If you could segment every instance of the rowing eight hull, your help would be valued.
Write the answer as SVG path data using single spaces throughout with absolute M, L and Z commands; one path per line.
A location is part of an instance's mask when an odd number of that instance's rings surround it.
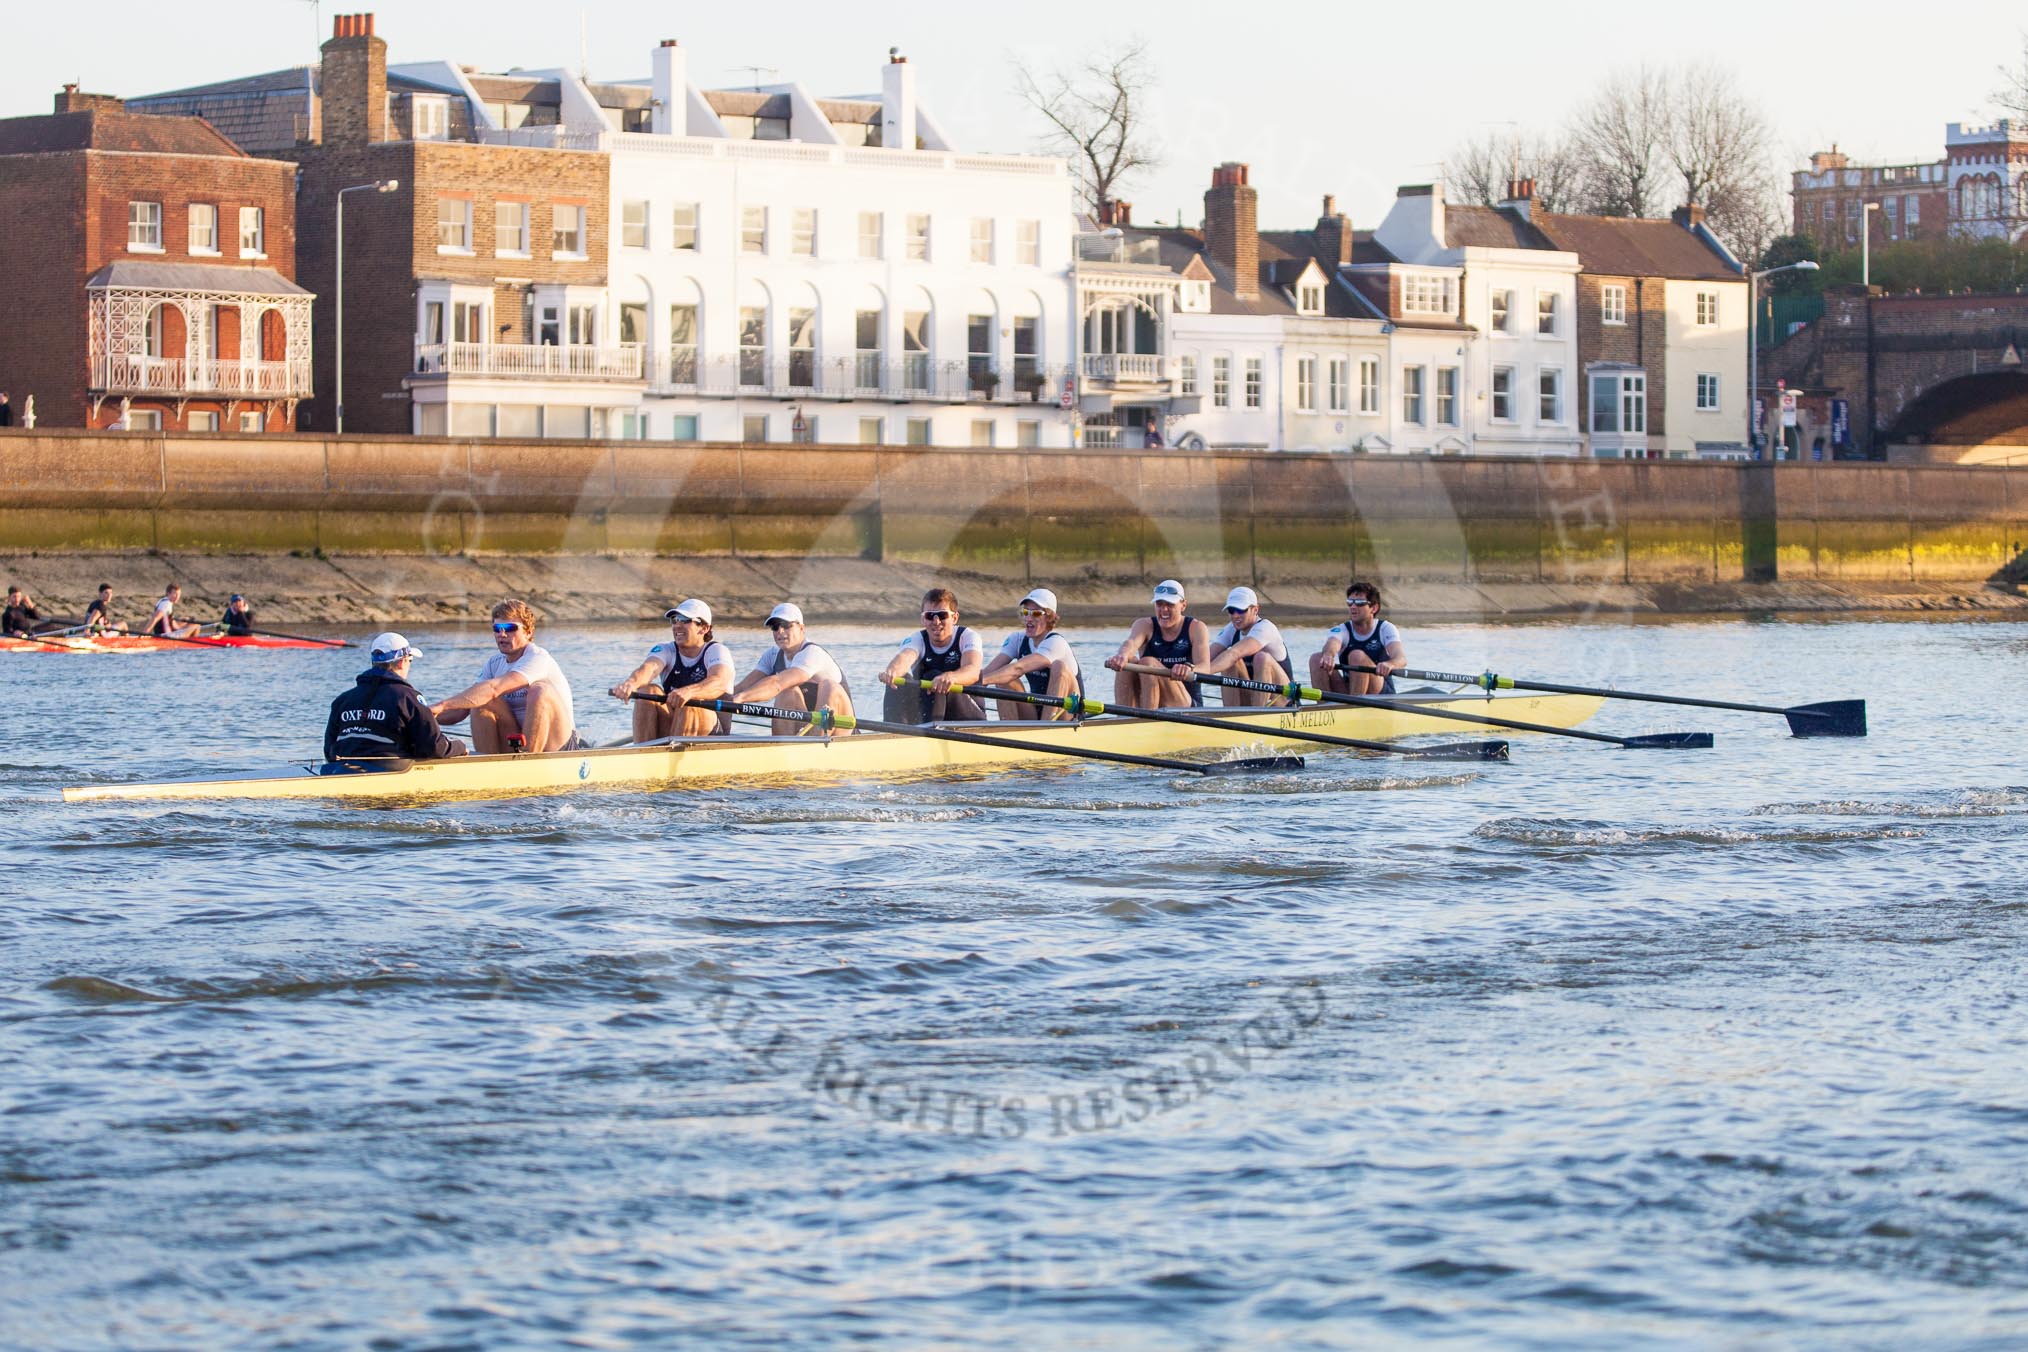
M 411 764 L 402 770 L 325 775 L 317 765 L 241 778 L 65 787 L 65 801 L 200 799 L 399 799 L 429 797 L 503 798 L 593 788 L 653 789 L 697 782 L 787 777 L 810 778 L 916 774 L 948 768 L 1066 762 L 1048 746 L 1158 756 L 1269 745 L 1281 752 L 1303 750 L 1302 744 L 1262 737 L 1265 729 L 1281 729 L 1377 740 L 1424 734 L 1469 735 L 1472 725 L 1421 715 L 1414 706 L 1573 728 L 1590 718 L 1603 703 L 1599 697 L 1571 695 L 1469 696 L 1416 699 L 1399 710 L 1325 704 L 1218 715 L 1223 727 L 1209 728 L 1143 719 L 1103 717 L 1079 723 L 998 723 L 950 725 L 992 737 L 1005 745 L 989 746 L 879 733 L 829 737 L 715 737 L 658 746 L 512 756 L 470 756 Z

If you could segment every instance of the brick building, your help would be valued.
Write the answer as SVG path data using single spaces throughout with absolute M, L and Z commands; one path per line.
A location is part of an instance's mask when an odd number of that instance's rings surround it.
M 1579 420 L 1592 456 L 1610 458 L 1725 458 L 1746 455 L 1748 289 L 1742 267 L 1708 229 L 1701 207 L 1680 207 L 1669 221 L 1572 215 L 1532 210 L 1532 185 L 1525 182 L 1502 209 L 1521 211 L 1549 242 L 1580 259 L 1575 303 Z
M 0 237 L 9 241 L 0 270 L 11 304 L 8 324 L 0 327 L 0 383 L 20 410 L 32 394 L 40 425 L 277 432 L 293 427 L 297 403 L 310 393 L 311 293 L 295 284 L 294 164 L 251 157 L 198 118 L 131 114 L 118 99 L 65 87 L 51 115 L 0 120 Z
M 317 310 L 317 398 L 304 425 L 331 431 L 337 423 L 339 341 L 336 251 L 339 192 L 351 188 L 344 201 L 344 428 L 356 432 L 575 437 L 605 435 L 610 411 L 635 404 L 645 383 L 640 349 L 607 342 L 598 325 L 607 308 L 608 160 L 603 155 L 452 139 L 417 139 L 388 87 L 385 42 L 372 31 L 372 15 L 342 15 L 322 51 L 319 143 L 286 152 L 301 163 L 299 259 L 304 281 L 331 299 Z M 399 185 L 388 193 L 370 190 L 383 181 Z
M 1813 238 L 1822 252 L 1858 247 L 1861 229 L 1870 228 L 1873 243 L 1945 236 L 1952 219 L 1945 161 L 1854 167 L 1834 143 L 1831 150 L 1812 154 L 1809 169 L 1792 174 L 1793 233 Z M 1868 203 L 1876 207 L 1870 227 L 1865 224 Z

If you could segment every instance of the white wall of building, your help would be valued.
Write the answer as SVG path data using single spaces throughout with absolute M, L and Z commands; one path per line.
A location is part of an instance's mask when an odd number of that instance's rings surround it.
M 1665 427 L 1651 427 L 1650 441 L 1672 457 L 1696 455 L 1697 442 L 1744 444 L 1747 424 L 1746 375 L 1748 333 L 1747 288 L 1742 282 L 1671 280 L 1665 282 L 1665 359 L 1663 371 L 1666 392 Z M 1716 382 L 1716 408 L 1699 408 L 1699 376 Z M 1698 297 L 1709 298 L 1702 306 Z
M 901 442 L 927 434 L 934 445 L 1071 445 L 1072 414 L 1058 406 L 1063 377 L 1076 363 L 1078 338 L 1072 274 L 1073 187 L 1061 160 L 736 139 L 671 134 L 604 133 L 611 160 L 610 296 L 615 334 L 627 306 L 644 316 L 651 377 L 640 407 L 650 438 L 740 439 L 755 417 L 766 417 L 768 440 L 788 441 L 799 413 L 812 440 Z M 905 360 L 904 326 L 909 314 L 925 315 L 931 393 L 909 392 L 895 375 Z M 990 317 L 990 366 L 1002 377 L 995 395 L 975 395 L 966 371 L 973 317 Z M 817 388 L 789 387 L 792 318 L 813 311 L 814 364 Z M 743 312 L 764 310 L 766 387 L 741 381 Z M 672 361 L 672 306 L 695 306 L 697 377 L 689 381 Z M 1032 322 L 1037 348 L 1032 365 L 1050 377 L 1036 399 L 1015 394 L 1016 332 Z M 858 345 L 860 314 L 878 312 L 882 387 L 869 391 Z M 916 121 L 911 87 L 890 73 L 890 112 Z M 863 215 L 878 215 L 877 258 L 862 247 Z M 679 210 L 696 224 L 694 243 L 677 238 Z M 801 96 L 794 105 L 817 132 L 815 102 Z M 758 253 L 747 240 L 763 212 L 766 244 Z M 927 250 L 914 243 L 920 217 L 927 220 Z M 626 226 L 645 213 L 645 236 Z

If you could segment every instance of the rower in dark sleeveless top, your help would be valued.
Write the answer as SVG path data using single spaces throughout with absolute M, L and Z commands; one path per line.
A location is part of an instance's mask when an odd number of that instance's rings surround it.
M 1406 664 L 1405 647 L 1394 625 L 1380 617 L 1381 593 L 1376 584 L 1355 580 L 1346 590 L 1348 621 L 1329 630 L 1321 650 L 1310 658 L 1311 685 L 1320 690 L 1356 695 L 1396 694 L 1392 673 Z
M 921 611 L 923 628 L 905 642 L 879 678 L 884 687 L 883 718 L 891 722 L 917 723 L 950 720 L 980 720 L 986 717 L 979 701 L 966 693 L 952 693 L 951 687 L 976 684 L 984 658 L 983 642 L 977 632 L 959 623 L 959 611 L 953 591 L 937 586 L 924 594 Z M 929 680 L 936 688 L 927 692 L 897 682 Z
M 732 654 L 713 637 L 711 608 L 693 597 L 664 612 L 671 625 L 672 641 L 654 646 L 638 667 L 608 692 L 625 701 L 636 691 L 657 695 L 680 690 L 686 697 L 724 699 L 731 695 L 737 675 Z M 632 704 L 635 743 L 675 736 L 704 736 L 730 730 L 715 711 L 673 703 L 637 701 Z
M 1153 591 L 1154 616 L 1136 619 L 1121 647 L 1104 665 L 1116 672 L 1114 702 L 1123 706 L 1149 708 L 1202 705 L 1200 685 L 1122 669 L 1137 660 L 1158 663 L 1182 678 L 1208 662 L 1209 631 L 1206 625 L 1186 613 L 1187 601 L 1181 582 L 1170 579 L 1160 582 Z

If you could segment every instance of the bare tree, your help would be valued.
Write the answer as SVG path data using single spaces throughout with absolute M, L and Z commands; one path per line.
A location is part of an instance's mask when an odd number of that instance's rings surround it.
M 2028 118 L 2028 34 L 2024 34 L 2022 41 L 2022 53 L 2016 65 L 1997 67 L 2002 83 L 1989 97 L 2003 112 Z
M 1450 200 L 1492 205 L 1507 199 L 1512 179 L 1533 180 L 1535 203 L 1547 211 L 1577 210 L 1580 164 L 1567 140 L 1546 135 L 1517 133 L 1492 133 L 1454 148 L 1444 162 L 1445 189 Z
M 1645 66 L 1613 74 L 1573 119 L 1569 138 L 1580 161 L 1583 181 L 1579 196 L 1594 214 L 1641 217 L 1653 215 L 1663 206 L 1661 188 L 1667 170 L 1672 118 L 1668 75 Z
M 1147 42 L 1137 38 L 1095 53 L 1076 66 L 1038 73 L 1023 63 L 1016 63 L 1017 93 L 1048 124 L 1043 148 L 1069 159 L 1087 207 L 1095 215 L 1103 215 L 1108 205 L 1118 199 L 1120 187 L 1137 171 L 1159 166 L 1159 152 L 1142 122 L 1145 101 L 1157 81 Z

